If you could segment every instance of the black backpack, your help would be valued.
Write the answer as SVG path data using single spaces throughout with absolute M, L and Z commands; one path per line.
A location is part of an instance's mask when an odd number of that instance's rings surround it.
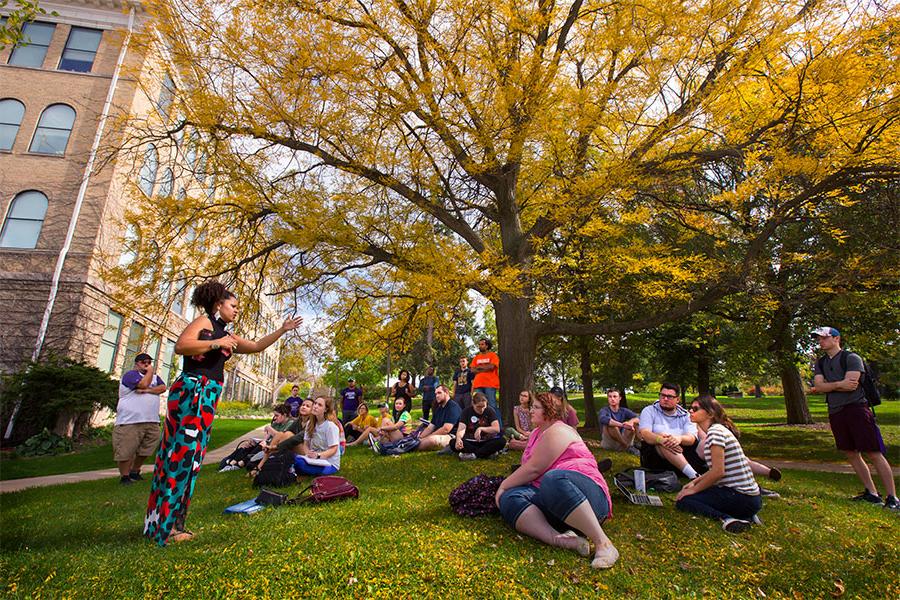
M 282 452 L 270 456 L 254 478 L 253 485 L 258 487 L 265 486 L 282 487 L 296 483 L 297 479 L 296 473 L 294 467 L 294 457 L 292 452 Z
M 870 408 L 877 406 L 881 404 L 881 396 L 877 384 L 877 378 L 873 374 L 871 367 L 860 357 L 863 363 L 864 370 L 861 375 L 860 382 L 860 386 L 864 392 L 864 396 Z M 847 368 L 847 358 L 849 351 L 845 350 L 841 350 L 839 357 L 841 370 L 846 374 Z M 827 355 L 818 358 L 816 371 L 824 376 L 824 362 Z

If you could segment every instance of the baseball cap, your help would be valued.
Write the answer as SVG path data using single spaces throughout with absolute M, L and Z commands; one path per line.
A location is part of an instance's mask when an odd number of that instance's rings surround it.
M 135 363 L 143 361 L 147 361 L 147 360 L 152 362 L 152 358 L 149 354 L 145 353 L 140 353 L 136 355 L 135 359 Z
M 554 386 L 550 388 L 549 393 L 553 394 L 562 399 L 566 399 L 566 395 L 562 388 L 558 386 Z
M 836 337 L 840 336 L 840 332 L 836 328 L 824 326 L 814 329 L 810 334 L 817 337 Z
M 347 380 L 348 384 L 350 382 L 355 382 L 355 379 L 351 377 L 352 378 L 348 378 Z

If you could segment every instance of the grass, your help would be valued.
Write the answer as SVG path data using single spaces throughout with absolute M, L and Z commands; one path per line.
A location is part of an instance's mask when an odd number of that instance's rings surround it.
M 852 476 L 787 471 L 782 482 L 766 484 L 784 496 L 766 503 L 761 514 L 766 524 L 737 537 L 724 533 L 717 523 L 675 511 L 671 494 L 661 509 L 630 506 L 614 491 L 614 518 L 604 527 L 623 556 L 616 567 L 603 573 L 590 570 L 588 560 L 520 536 L 495 516 L 468 520 L 450 512 L 446 497 L 455 486 L 477 473 L 502 474 L 521 456 L 514 452 L 493 461 L 464 462 L 424 452 L 390 458 L 375 457 L 367 448 L 351 448 L 341 471 L 362 490 L 358 500 L 272 509 L 247 517 L 222 515 L 223 508 L 257 494 L 240 472 L 218 473 L 207 467 L 201 473 L 188 522 L 197 540 L 160 549 L 140 536 L 149 483 L 121 487 L 113 479 L 24 491 L 0 497 L 3 533 L 0 545 L 1 595 L 10 598 L 157 598 L 263 598 L 276 597 L 439 598 L 578 598 L 595 597 L 676 598 L 835 597 L 898 598 L 900 516 L 876 506 L 851 503 L 845 499 L 860 487 Z M 616 469 L 636 465 L 634 456 L 615 455 Z
M 8 480 L 102 469 L 114 468 L 112 445 L 110 441 L 98 444 L 84 447 L 74 452 L 55 456 L 24 458 L 13 456 L 3 456 L 0 466 L 0 479 Z M 217 448 L 253 429 L 268 422 L 268 419 L 237 419 L 219 418 L 214 423 L 209 450 Z

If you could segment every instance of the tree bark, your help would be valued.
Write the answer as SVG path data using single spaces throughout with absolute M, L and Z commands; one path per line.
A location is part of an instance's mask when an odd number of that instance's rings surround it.
M 791 357 L 785 357 L 781 362 L 780 373 L 784 394 L 788 424 L 812 424 L 812 420 L 799 371 Z
M 581 372 L 581 381 L 583 389 L 585 412 L 585 427 L 598 427 L 598 422 L 597 412 L 594 403 L 593 388 L 593 377 L 591 361 L 590 344 L 591 338 L 582 335 L 579 339 L 580 362 Z
M 698 395 L 705 395 L 710 393 L 710 359 L 706 344 L 702 344 L 699 349 L 697 359 L 697 389 Z
M 528 299 L 518 298 L 503 293 L 499 300 L 493 301 L 497 328 L 499 351 L 501 357 L 500 372 L 500 387 L 498 399 L 504 425 L 512 423 L 512 409 L 517 404 L 520 391 L 533 388 L 533 376 L 538 334 L 538 324 L 531 318 Z
M 754 386 L 754 397 L 759 398 L 763 397 L 763 394 L 761 386 L 759 383 L 755 383 Z

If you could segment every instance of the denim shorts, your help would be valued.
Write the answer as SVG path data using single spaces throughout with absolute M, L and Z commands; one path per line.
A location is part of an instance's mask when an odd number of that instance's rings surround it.
M 564 521 L 574 509 L 587 499 L 601 525 L 610 513 L 610 507 L 606 495 L 597 483 L 585 475 L 571 470 L 554 469 L 547 472 L 542 476 L 540 489 L 530 485 L 517 486 L 506 491 L 500 498 L 500 512 L 506 522 L 513 527 L 524 510 L 533 505 L 539 508 L 553 527 L 560 529 L 565 525 Z

